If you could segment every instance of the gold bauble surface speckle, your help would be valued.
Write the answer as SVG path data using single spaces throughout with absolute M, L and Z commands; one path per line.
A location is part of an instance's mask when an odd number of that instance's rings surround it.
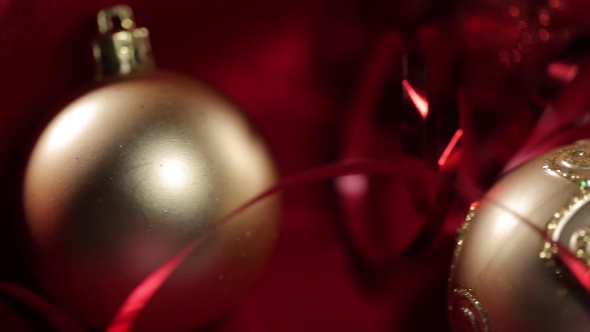
M 558 248 L 551 241 L 547 241 L 541 234 L 562 245 L 573 253 L 583 262 L 590 263 L 588 254 L 590 235 L 590 196 L 587 191 L 590 174 L 590 145 L 572 145 L 543 155 L 525 164 L 504 176 L 469 213 L 467 226 L 462 227 L 462 232 L 449 283 L 449 312 L 455 331 L 499 331 L 503 332 L 532 331 L 541 332 L 590 331 L 590 296 L 576 281 L 556 255 Z M 537 230 L 522 221 L 521 217 L 526 218 Z
M 93 327 L 104 328 L 126 297 L 143 278 L 228 213 L 273 184 L 276 178 L 274 166 L 261 138 L 231 102 L 203 84 L 162 72 L 132 75 L 125 79 L 108 81 L 91 89 L 64 108 L 51 122 L 39 138 L 29 159 L 24 184 L 24 212 L 34 251 L 34 266 L 41 286 L 54 301 Z M 230 309 L 262 268 L 273 246 L 278 230 L 279 198 L 269 198 L 216 229 L 180 269 L 173 274 L 148 305 L 139 319 L 137 331 L 185 331 L 208 323 Z

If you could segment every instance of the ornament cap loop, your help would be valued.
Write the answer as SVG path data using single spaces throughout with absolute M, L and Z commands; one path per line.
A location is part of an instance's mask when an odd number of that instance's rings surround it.
M 93 42 L 93 51 L 97 69 L 96 74 L 96 79 L 121 76 L 152 69 L 154 64 L 149 37 L 149 31 L 145 28 L 137 27 L 133 15 L 131 8 L 125 5 L 118 5 L 116 6 L 99 11 L 97 15 L 97 22 L 99 34 L 98 38 Z

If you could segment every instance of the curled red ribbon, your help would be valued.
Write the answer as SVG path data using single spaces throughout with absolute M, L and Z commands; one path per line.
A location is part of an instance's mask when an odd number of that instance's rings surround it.
M 366 160 L 346 161 L 321 167 L 287 178 L 260 194 L 218 221 L 193 242 L 189 244 L 167 262 L 153 272 L 139 284 L 124 302 L 115 315 L 106 332 L 125 332 L 130 331 L 143 309 L 154 295 L 167 279 L 182 263 L 212 232 L 215 228 L 231 219 L 265 198 L 278 193 L 303 185 L 326 179 L 345 175 L 360 174 L 389 174 L 422 175 L 440 178 L 438 174 L 426 168 L 409 167 L 403 163 Z
M 387 174 L 395 176 L 421 175 L 442 182 L 450 182 L 426 167 L 411 167 L 401 162 L 386 162 L 375 160 L 357 160 L 336 163 L 316 168 L 306 172 L 285 179 L 252 199 L 217 222 L 194 241 L 181 250 L 168 261 L 153 272 L 139 284 L 123 303 L 107 328 L 107 332 L 122 332 L 131 331 L 135 322 L 148 302 L 167 279 L 202 242 L 211 234 L 213 229 L 233 218 L 257 203 L 268 197 L 281 192 L 318 181 L 346 175 L 359 174 Z M 66 313 L 32 291 L 20 286 L 0 281 L 0 291 L 28 305 L 44 316 L 58 331 L 67 332 L 81 332 L 86 330 Z M 590 270 L 559 243 L 555 243 L 559 249 L 559 256 L 586 289 L 590 292 Z M 524 217 L 507 207 L 492 201 L 487 202 L 507 211 L 536 231 L 539 236 L 550 242 L 554 243 L 543 230 Z M 472 189 L 455 185 L 458 189 L 473 193 Z

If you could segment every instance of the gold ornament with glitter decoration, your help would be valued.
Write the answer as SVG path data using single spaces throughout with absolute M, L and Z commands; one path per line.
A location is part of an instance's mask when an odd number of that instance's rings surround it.
M 455 249 L 453 253 L 453 257 L 450 270 L 449 281 L 453 278 L 455 266 L 462 249 L 463 242 L 465 238 L 470 225 L 471 221 L 475 215 L 475 212 L 478 204 L 477 202 L 470 205 L 469 211 L 463 223 L 457 231 L 456 242 Z
M 459 228 L 457 233 L 456 244 L 450 271 L 447 305 L 449 318 L 454 331 L 468 331 L 491 332 L 491 329 L 484 306 L 477 298 L 472 289 L 470 289 L 462 285 L 456 285 L 453 283 L 454 277 L 455 266 L 460 255 L 463 244 L 472 220 L 475 216 L 477 207 L 479 203 L 475 202 L 470 207 L 464 222 Z
M 549 172 L 563 177 L 579 185 L 582 190 L 587 189 L 590 185 L 590 146 L 586 145 L 581 145 L 577 146 L 572 146 L 557 151 L 548 158 L 543 166 L 543 168 Z
M 34 268 L 41 287 L 53 301 L 92 327 L 104 329 L 127 296 L 149 274 L 231 211 L 274 184 L 276 177 L 275 168 L 262 139 L 234 104 L 205 84 L 155 69 L 147 29 L 136 27 L 130 8 L 117 6 L 100 12 L 97 17 L 100 34 L 93 48 L 97 64 L 97 82 L 73 100 L 55 116 L 39 137 L 29 158 L 24 181 L 23 198 L 25 219 L 32 246 Z M 254 206 L 238 216 L 214 229 L 198 249 L 162 286 L 145 308 L 133 330 L 139 331 L 188 331 L 207 324 L 232 308 L 263 267 L 277 236 L 280 205 L 277 197 L 273 197 Z
M 590 265 L 590 194 L 587 187 L 590 176 L 590 146 L 581 144 L 569 146 L 542 155 L 517 168 L 500 179 L 479 202 L 476 213 L 469 211 L 469 231 L 462 236 L 460 248 L 455 257 L 449 285 L 449 310 L 455 331 L 499 331 L 506 332 L 527 331 L 550 332 L 590 330 L 590 295 L 569 277 L 566 267 L 558 261 L 556 242 L 568 249 L 583 262 Z M 468 300 L 461 301 L 469 313 L 456 305 L 459 294 L 469 295 L 480 307 L 470 305 Z M 521 218 L 547 233 L 548 241 Z
M 461 285 L 459 285 L 451 291 L 448 301 L 448 307 L 450 320 L 454 331 L 492 332 L 487 315 L 486 311 L 482 303 L 478 299 L 473 290 Z

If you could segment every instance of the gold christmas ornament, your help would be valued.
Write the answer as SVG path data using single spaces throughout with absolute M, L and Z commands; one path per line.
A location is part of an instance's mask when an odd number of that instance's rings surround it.
M 154 69 L 147 29 L 136 27 L 130 8 L 117 6 L 100 12 L 97 16 L 100 34 L 94 45 L 98 82 L 59 112 L 42 133 L 30 156 L 24 181 L 24 213 L 34 252 L 33 263 L 40 284 L 49 297 L 88 324 L 96 328 L 105 328 L 123 301 L 144 278 L 225 215 L 274 183 L 276 178 L 273 164 L 263 141 L 234 104 L 204 84 Z M 269 198 L 219 227 L 171 277 L 156 294 L 138 320 L 136 331 L 184 331 L 205 325 L 229 310 L 263 267 L 277 236 L 280 204 L 277 198 Z
M 590 331 L 590 295 L 577 281 L 556 254 L 560 250 L 569 250 L 590 268 L 590 145 L 579 144 L 565 147 L 538 157 L 504 176 L 486 195 L 478 205 L 472 206 L 465 223 L 460 229 L 449 282 L 448 308 L 454 331 L 500 332 L 533 331 L 537 332 Z M 545 238 L 518 217 L 523 216 L 546 234 Z

